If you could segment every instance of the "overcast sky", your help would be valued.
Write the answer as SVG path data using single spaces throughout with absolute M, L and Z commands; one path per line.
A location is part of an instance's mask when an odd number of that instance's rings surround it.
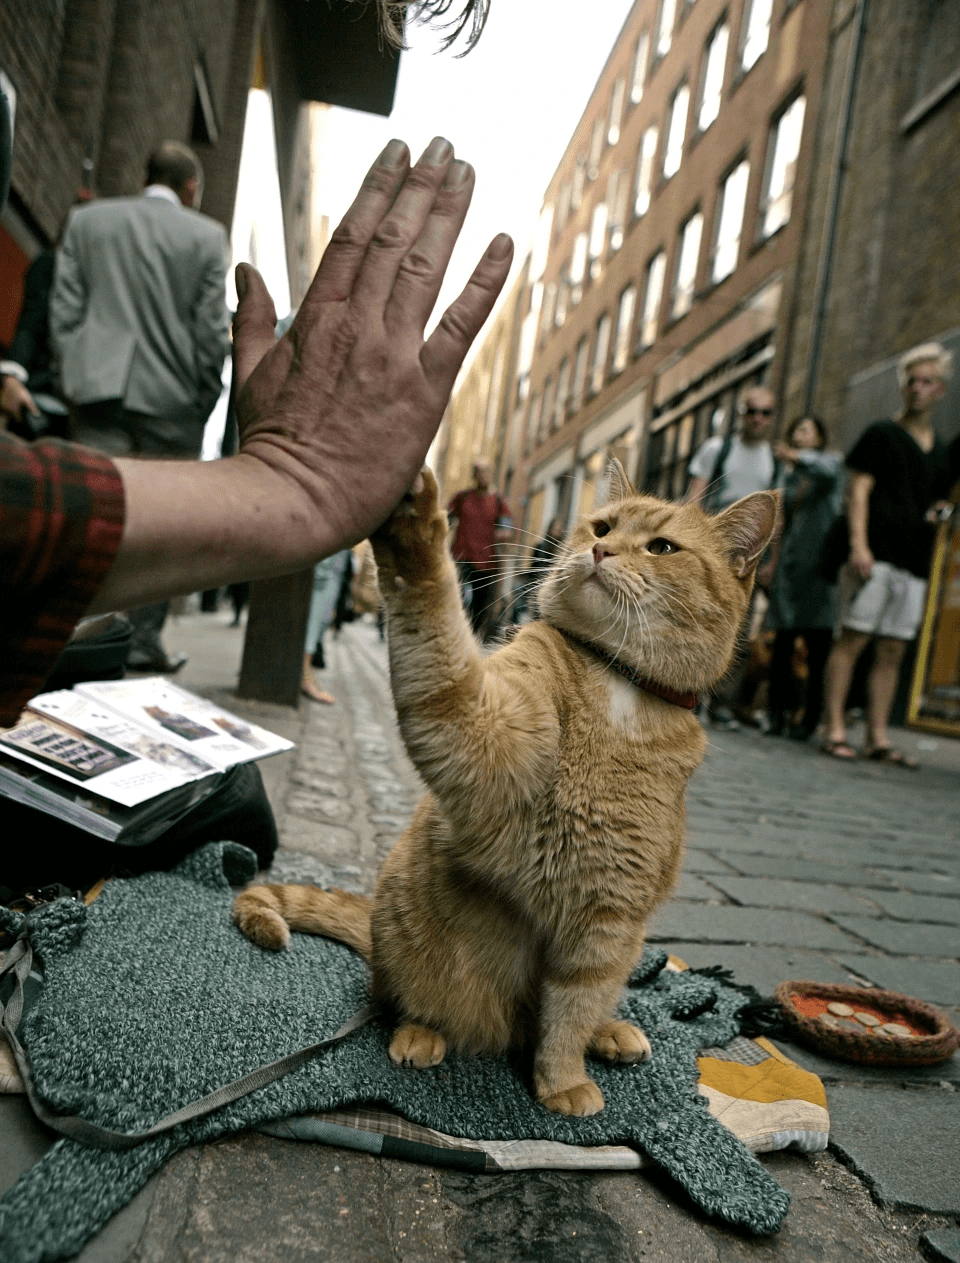
M 402 54 L 394 109 L 389 119 L 336 108 L 330 113 L 318 182 L 320 209 L 335 225 L 346 210 L 369 164 L 393 135 L 407 141 L 415 158 L 435 134 L 444 134 L 477 171 L 475 195 L 436 309 L 435 319 L 457 295 L 492 236 L 503 230 L 515 238 L 518 264 L 530 243 L 543 196 L 631 6 L 632 0 L 492 0 L 488 22 L 476 49 L 460 60 L 450 51 L 437 53 L 438 33 L 413 25 L 407 35 L 412 48 Z

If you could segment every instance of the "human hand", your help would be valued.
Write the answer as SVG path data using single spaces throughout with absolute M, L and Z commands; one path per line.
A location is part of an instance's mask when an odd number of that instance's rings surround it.
M 0 378 L 0 413 L 19 420 L 23 408 L 35 415 L 39 415 L 39 409 L 25 385 L 12 375 L 5 375 Z
M 315 555 L 323 555 L 365 538 L 387 517 L 413 482 L 436 432 L 462 360 L 490 311 L 509 272 L 513 244 L 504 234 L 494 239 L 464 289 L 425 342 L 423 334 L 472 195 L 475 174 L 468 164 L 454 160 L 452 145 L 437 137 L 412 169 L 405 144 L 393 140 L 371 168 L 353 204 L 331 239 L 313 282 L 288 332 L 276 342 L 274 306 L 257 271 L 244 264 L 237 269 L 239 302 L 234 331 L 235 376 L 242 457 L 266 464 L 293 487 L 298 501 L 291 514 L 291 529 L 315 534 Z
M 855 574 L 864 581 L 870 578 L 875 560 L 871 550 L 865 545 L 855 545 L 851 549 L 849 562 Z
M 774 451 L 776 459 L 791 464 L 796 464 L 799 458 L 799 454 L 797 449 L 791 447 L 781 440 L 777 440 L 774 445 Z

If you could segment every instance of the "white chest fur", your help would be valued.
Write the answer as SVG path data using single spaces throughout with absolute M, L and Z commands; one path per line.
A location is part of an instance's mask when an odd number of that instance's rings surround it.
M 605 684 L 607 695 L 607 718 L 611 725 L 628 735 L 633 736 L 638 734 L 640 709 L 637 688 L 627 680 L 613 671 L 609 670 L 605 673 Z

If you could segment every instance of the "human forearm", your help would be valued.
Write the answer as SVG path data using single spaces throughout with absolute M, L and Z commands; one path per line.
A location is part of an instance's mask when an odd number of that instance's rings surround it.
M 874 479 L 870 475 L 855 473 L 851 479 L 848 495 L 847 511 L 851 548 L 857 547 L 864 548 L 868 547 L 868 533 L 869 499 Z
M 254 457 L 243 453 L 225 460 L 209 462 L 116 460 L 124 488 L 126 511 L 123 538 L 115 562 L 88 612 L 130 608 L 174 595 L 302 569 L 349 543 L 341 534 L 299 485 Z

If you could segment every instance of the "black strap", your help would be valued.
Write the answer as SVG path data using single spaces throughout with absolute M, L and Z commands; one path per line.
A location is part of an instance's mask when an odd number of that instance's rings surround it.
M 0 1003 L 0 1025 L 9 1042 L 30 1104 L 38 1118 L 49 1127 L 70 1138 L 100 1149 L 125 1150 L 164 1133 L 181 1124 L 208 1114 L 282 1077 L 305 1064 L 323 1050 L 333 1045 L 364 1025 L 375 1015 L 375 1005 L 365 1005 L 358 1010 L 331 1036 L 257 1069 L 172 1113 L 144 1131 L 129 1133 L 108 1129 L 79 1116 L 66 1116 L 52 1112 L 36 1093 L 28 1060 L 16 1034 L 23 1010 L 23 983 L 31 970 L 33 958 L 31 946 L 25 933 L 0 958 L 0 976 L 12 970 L 15 990 L 5 1007 Z
M 712 511 L 719 502 L 723 488 L 725 476 L 725 468 L 732 446 L 734 432 L 730 431 L 724 438 L 714 464 L 704 498 L 704 508 Z

